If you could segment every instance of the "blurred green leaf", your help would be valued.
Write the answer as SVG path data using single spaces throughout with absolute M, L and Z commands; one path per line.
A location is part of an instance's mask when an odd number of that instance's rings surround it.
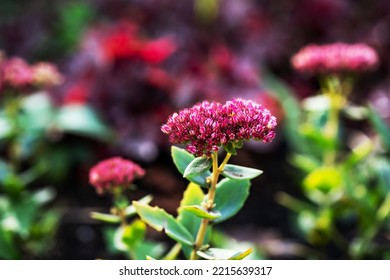
M 136 244 L 134 250 L 133 248 L 134 254 L 134 259 L 139 260 L 147 260 L 149 256 L 150 257 L 154 259 L 158 259 L 163 255 L 165 248 L 163 244 L 152 241 L 147 240 L 143 240 L 145 241 Z
M 250 242 L 244 241 L 239 241 L 229 236 L 225 233 L 222 231 L 214 230 L 212 236 L 211 243 L 213 247 L 215 247 L 227 249 L 232 250 L 238 252 L 242 252 L 246 250 L 248 248 L 252 248 L 254 249 L 252 253 L 248 256 L 247 260 L 260 260 L 265 258 L 264 254 L 257 248 L 256 244 Z
M 333 201 L 340 198 L 342 194 L 344 186 L 344 183 L 342 171 L 340 168 L 328 167 L 322 167 L 315 170 L 307 175 L 303 182 L 304 189 L 307 196 L 313 201 L 320 204 L 327 202 Z
M 196 157 L 195 159 L 191 161 L 184 171 L 183 177 L 188 178 L 190 178 L 199 175 L 206 172 L 210 169 L 212 165 L 212 161 L 211 158 L 203 157 Z
M 242 180 L 249 180 L 254 178 L 262 174 L 264 172 L 261 170 L 230 164 L 226 164 L 221 174 L 226 177 L 231 179 Z
M 3 112 L 0 112 L 0 139 L 6 138 L 9 137 L 12 133 L 12 126 L 9 120 L 8 120 Z
M 49 168 L 46 164 L 44 160 L 43 162 L 40 158 L 39 161 L 33 164 L 33 166 L 19 174 L 19 176 L 24 185 L 28 185 L 40 177 L 46 172 L 47 172 Z
M 126 251 L 128 251 L 133 259 L 140 260 L 145 260 L 148 255 L 154 258 L 159 258 L 163 253 L 164 249 L 163 245 L 155 242 L 151 242 L 144 239 L 146 234 L 146 227 L 145 223 L 137 219 L 130 224 L 120 229 L 120 233 L 122 237 L 121 240 L 126 247 Z
M 315 228 L 316 222 L 316 216 L 314 211 L 305 210 L 298 213 L 297 222 L 298 225 L 301 231 L 306 235 L 307 235 Z
M 18 223 L 18 233 L 21 237 L 25 239 L 29 236 L 31 228 L 34 222 L 37 217 L 37 215 L 39 208 L 38 204 L 29 197 L 23 197 L 22 199 L 12 204 L 13 216 L 14 214 L 16 218 Z
M 40 210 L 40 219 L 35 221 L 31 229 L 30 236 L 25 246 L 30 253 L 35 256 L 42 256 L 46 257 L 50 249 L 53 245 L 55 241 L 55 235 L 60 221 L 61 213 L 56 209 L 45 209 L 43 213 Z
M 7 178 L 11 173 L 12 175 L 12 171 L 10 167 L 6 161 L 0 160 L 0 186 L 4 186 L 5 183 Z
M 368 117 L 371 123 L 377 132 L 380 136 L 384 144 L 387 148 L 387 150 L 390 150 L 390 130 L 386 123 L 384 122 L 380 116 L 376 111 L 374 107 L 370 105 L 368 109 Z
M 368 157 L 373 150 L 374 148 L 374 144 L 372 140 L 368 138 L 358 144 L 353 150 L 352 148 L 352 151 L 347 157 L 344 161 L 343 164 L 345 168 L 351 168 L 353 167 L 361 161 Z
M 33 192 L 30 194 L 31 196 L 32 201 L 38 205 L 43 205 L 50 202 L 54 199 L 56 195 L 56 191 L 52 188 L 46 187 Z
M 195 158 L 192 154 L 188 152 L 184 149 L 176 147 L 177 146 L 172 146 L 171 151 L 172 158 L 175 165 L 180 173 L 183 175 L 187 167 Z M 189 178 L 187 179 L 190 181 L 194 183 L 203 187 L 208 187 L 209 183 L 208 185 L 206 178 L 211 177 L 211 172 L 207 171 L 201 175 Z
M 42 50 L 44 58 L 49 60 L 59 55 L 63 55 L 73 50 L 77 47 L 81 37 L 84 32 L 96 14 L 92 5 L 84 1 L 72 1 L 70 2 L 65 2 L 58 7 L 58 18 L 53 27 L 54 27 L 53 34 L 47 38 L 46 47 Z M 57 40 L 50 40 L 54 35 Z
M 295 166 L 308 173 L 309 173 L 316 169 L 320 167 L 321 163 L 314 157 L 312 155 L 308 155 L 294 154 L 291 158 L 291 163 Z
M 23 119 L 22 123 L 25 129 L 32 130 L 39 130 L 41 131 L 47 129 L 53 118 L 54 110 L 53 106 L 49 98 L 48 94 L 42 93 L 44 92 L 39 92 L 26 97 L 22 100 L 21 107 L 23 111 L 23 115 L 24 119 Z
M 135 220 L 130 224 L 124 227 L 123 231 L 122 240 L 129 248 L 133 248 L 137 243 L 142 242 L 143 242 L 146 232 L 146 227 L 145 223 L 140 220 Z
M 184 210 L 185 210 L 201 218 L 212 220 L 221 217 L 221 214 L 217 212 L 213 211 L 208 211 L 201 206 L 199 205 L 191 205 L 189 206 L 184 206 Z
M 58 112 L 55 121 L 55 126 L 62 131 L 69 133 L 101 140 L 109 140 L 112 136 L 112 134 L 108 127 L 103 123 L 95 112 L 91 107 L 79 105 L 69 105 L 61 108 Z
M 18 252 L 16 248 L 16 245 L 13 239 L 13 234 L 9 231 L 5 230 L 0 223 L 0 258 L 2 259 L 6 259 L 10 260 L 17 259 L 20 257 Z
M 121 220 L 118 216 L 110 214 L 95 212 L 91 212 L 91 218 L 97 220 L 102 221 L 108 223 L 120 223 L 121 221 Z
M 215 248 L 211 248 L 204 251 L 198 251 L 197 254 L 201 257 L 208 260 L 242 260 L 252 252 L 252 249 L 250 248 L 244 251 L 240 252 L 234 251 L 235 250 L 223 249 Z
M 343 182 L 342 176 L 339 170 L 335 168 L 329 167 L 322 167 L 315 170 L 309 174 L 304 180 L 303 185 L 307 191 L 318 190 L 324 193 L 328 193 L 333 189 L 340 188 Z
M 311 123 L 306 123 L 300 127 L 299 131 L 303 137 L 304 136 L 308 143 L 310 143 L 312 148 L 314 146 L 313 150 L 319 154 L 319 155 L 323 155 L 324 152 L 328 151 L 333 150 L 336 148 L 337 144 L 337 139 L 329 138 L 326 134 L 322 132 L 320 127 L 316 127 Z
M 148 205 L 144 205 L 137 202 L 133 202 L 134 207 L 135 207 L 138 214 L 144 222 L 158 231 L 162 231 L 164 229 L 166 234 L 173 239 L 178 242 L 188 245 L 193 246 L 194 240 L 190 232 L 171 215 L 166 212 L 162 209 L 158 207 L 152 207 Z
M 292 89 L 288 87 L 285 83 L 270 73 L 263 73 L 261 81 L 263 86 L 271 95 L 275 96 L 283 107 L 284 115 L 283 123 L 282 123 L 284 132 L 286 135 L 286 139 L 289 139 L 288 144 L 293 146 L 291 147 L 299 153 L 306 154 L 310 152 L 309 146 L 307 145 L 306 141 L 300 134 L 297 128 L 301 125 L 301 117 L 302 111 L 299 102 L 294 93 Z
M 366 119 L 368 115 L 368 110 L 366 107 L 362 106 L 355 105 L 351 104 L 347 104 L 346 106 L 343 106 L 342 111 L 346 117 L 347 116 L 350 119 L 359 121 L 362 120 Z
M 246 200 L 249 195 L 249 190 L 251 185 L 249 180 L 236 180 L 225 178 L 220 181 L 217 185 L 216 193 L 215 198 L 215 206 L 213 210 L 221 213 L 221 217 L 214 220 L 214 222 L 221 222 L 235 215 L 243 206 Z

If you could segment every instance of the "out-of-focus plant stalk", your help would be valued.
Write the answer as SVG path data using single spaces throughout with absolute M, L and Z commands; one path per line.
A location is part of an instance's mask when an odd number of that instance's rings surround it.
M 324 154 L 324 161 L 325 165 L 330 166 L 334 166 L 337 158 L 337 141 L 339 130 L 339 117 L 340 111 L 345 102 L 345 98 L 346 94 L 343 90 L 343 88 L 348 88 L 347 86 L 343 86 L 339 76 L 333 75 L 326 78 L 322 86 L 322 90 L 323 94 L 329 98 L 330 105 L 329 111 L 329 115 L 324 131 L 326 135 L 335 145 L 328 153 Z
M 20 148 L 16 140 L 20 137 L 21 128 L 19 122 L 19 115 L 21 107 L 22 100 L 20 96 L 15 92 L 11 92 L 5 99 L 4 109 L 7 118 L 10 122 L 11 128 L 11 135 L 8 153 L 10 163 L 14 171 L 14 172 L 18 172 L 20 164 Z
M 113 195 L 114 205 L 115 205 L 111 211 L 112 213 L 113 214 L 119 217 L 121 221 L 121 227 L 123 227 L 127 226 L 126 212 L 126 208 L 129 204 L 127 199 L 122 193 L 122 188 L 115 188 L 113 191 Z

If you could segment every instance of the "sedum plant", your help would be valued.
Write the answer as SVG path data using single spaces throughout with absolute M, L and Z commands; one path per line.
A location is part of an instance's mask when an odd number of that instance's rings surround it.
M 61 83 L 63 78 L 54 65 L 46 62 L 41 62 L 31 65 L 21 58 L 17 57 L 7 57 L 0 52 L 0 201 L 0 259 L 12 259 L 45 257 L 53 242 L 55 232 L 58 225 L 59 214 L 57 210 L 46 206 L 55 198 L 55 191 L 48 186 L 37 188 L 36 183 L 49 168 L 45 163 L 36 158 L 45 137 L 44 123 L 49 118 L 46 110 L 47 100 L 40 94 L 33 95 L 33 93 Z
M 180 258 L 195 260 L 200 258 L 205 259 L 243 259 L 252 252 L 252 247 L 245 250 L 236 251 L 223 248 L 211 248 L 209 244 L 212 236 L 212 225 L 225 221 L 237 213 L 243 206 L 249 194 L 252 179 L 260 175 L 262 171 L 257 169 L 230 164 L 228 162 L 246 142 L 252 139 L 267 142 L 272 141 L 275 135 L 276 118 L 264 107 L 252 101 L 240 99 L 234 99 L 223 104 L 205 101 L 180 111 L 170 116 L 166 124 L 161 127 L 162 131 L 169 136 L 169 140 L 174 144 L 186 144 L 186 149 L 172 146 L 172 159 L 179 172 L 190 182 L 184 194 L 176 218 L 157 206 L 153 207 L 138 201 L 133 202 L 136 212 L 146 224 L 159 231 L 165 230 L 166 235 L 178 243 L 168 253 L 169 259 Z
M 351 97 L 353 86 L 353 81 L 357 74 L 375 69 L 379 60 L 375 50 L 364 44 L 352 44 L 336 43 L 327 45 L 311 45 L 302 49 L 292 57 L 292 65 L 297 72 L 318 76 L 320 83 L 320 91 L 318 95 L 303 100 L 295 134 L 298 139 L 292 161 L 302 172 L 302 191 L 307 201 L 295 198 L 285 193 L 279 194 L 278 199 L 280 203 L 297 212 L 297 225 L 309 243 L 317 248 L 325 246 L 336 247 L 341 256 L 356 259 L 383 256 L 382 247 L 376 239 L 381 236 L 381 229 L 385 228 L 387 218 L 390 213 L 390 196 L 388 191 L 389 181 L 388 173 L 390 164 L 383 151 L 375 142 L 375 138 L 367 135 L 365 131 L 351 130 L 344 119 L 364 120 L 384 130 L 376 113 L 368 106 L 358 106 L 352 103 Z M 354 138 L 350 135 L 361 135 Z
M 102 221 L 109 225 L 117 225 L 115 229 L 107 228 L 106 234 L 109 248 L 114 248 L 115 252 L 121 252 L 131 259 L 145 259 L 147 255 L 154 257 L 161 257 L 164 247 L 160 244 L 151 241 L 145 240 L 146 230 L 146 224 L 138 219 L 133 219 L 130 223 L 129 220 L 135 216 L 136 212 L 134 206 L 130 204 L 126 191 L 133 189 L 136 186 L 132 183 L 145 175 L 145 170 L 135 163 L 129 160 L 118 157 L 114 157 L 100 162 L 91 168 L 89 174 L 89 182 L 96 190 L 99 195 L 109 195 L 112 197 L 113 205 L 109 213 L 91 212 L 91 218 Z M 152 200 L 152 196 L 146 196 L 138 201 L 138 203 L 147 204 Z

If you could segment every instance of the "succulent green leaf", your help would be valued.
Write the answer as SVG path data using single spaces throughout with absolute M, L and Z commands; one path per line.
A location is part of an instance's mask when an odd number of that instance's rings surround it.
M 241 260 L 247 256 L 252 252 L 252 249 L 250 248 L 244 251 L 237 251 L 225 249 L 215 248 L 210 248 L 205 251 L 198 251 L 197 254 L 201 257 L 208 260 Z
M 226 177 L 231 179 L 240 180 L 249 180 L 254 178 L 262 174 L 263 172 L 264 171 L 252 168 L 244 167 L 236 165 L 230 164 L 226 164 L 221 174 Z
M 190 232 L 171 215 L 166 212 L 162 209 L 158 207 L 153 207 L 134 201 L 133 204 L 138 214 L 144 222 L 158 231 L 164 230 L 167 235 L 176 241 L 184 244 L 192 246 L 194 242 L 194 239 Z
M 193 160 L 190 163 L 186 168 L 184 172 L 183 177 L 188 178 L 190 178 L 201 174 L 207 171 L 211 168 L 212 164 L 212 162 L 211 158 L 203 157 L 198 157 Z
M 175 165 L 180 173 L 183 175 L 187 167 L 195 158 L 195 156 L 188 152 L 184 149 L 176 147 L 177 146 L 172 146 L 171 151 L 172 158 Z M 203 187 L 208 187 L 209 183 L 207 182 L 207 178 L 211 176 L 211 172 L 210 171 L 206 171 L 200 175 L 192 177 L 187 179 L 192 182 Z
M 194 183 L 190 182 L 184 194 L 179 206 L 178 211 L 178 215 L 177 219 L 192 235 L 195 241 L 200 225 L 202 219 L 199 217 L 183 209 L 187 206 L 192 205 L 200 205 L 202 202 L 205 196 L 200 186 Z M 187 245 L 183 245 L 182 248 L 185 255 L 189 258 L 193 247 Z M 211 227 L 208 228 L 205 238 L 205 243 L 208 243 L 211 235 Z
M 191 205 L 200 205 L 204 198 L 204 194 L 200 186 L 194 183 L 189 183 L 187 188 L 180 203 L 178 210 L 178 215 L 177 220 L 192 234 L 195 239 L 200 225 L 201 219 L 187 211 L 185 211 L 185 207 Z
M 125 212 L 127 218 L 131 217 L 135 215 L 136 215 L 136 210 L 134 206 L 132 205 L 128 205 L 130 206 L 126 207 Z M 152 195 L 148 195 L 138 200 L 138 203 L 143 204 L 148 204 L 152 201 L 153 197 Z
M 198 217 L 205 219 L 213 220 L 222 216 L 221 215 L 219 212 L 212 211 L 208 211 L 201 206 L 197 205 L 192 205 L 190 206 L 185 206 L 184 209 L 189 212 L 197 216 Z
M 249 180 L 236 180 L 225 178 L 218 183 L 217 186 L 215 200 L 215 206 L 213 210 L 221 213 L 221 217 L 214 220 L 214 222 L 221 222 L 235 215 L 243 206 L 249 194 L 250 185 L 251 185 Z

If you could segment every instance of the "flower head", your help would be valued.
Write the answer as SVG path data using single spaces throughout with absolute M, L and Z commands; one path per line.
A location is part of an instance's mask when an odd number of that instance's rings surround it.
M 251 100 L 245 100 L 238 98 L 227 102 L 224 106 L 224 113 L 229 120 L 225 132 L 229 140 L 233 142 L 252 139 L 267 142 L 272 141 L 275 136 L 274 130 L 277 124 L 276 119 L 270 112 L 261 105 Z
M 223 105 L 219 103 L 205 101 L 190 108 L 186 108 L 170 116 L 167 123 L 162 126 L 162 131 L 169 135 L 169 140 L 174 144 L 187 144 L 187 150 L 192 153 L 198 156 L 204 155 L 209 156 L 213 151 L 217 151 L 221 145 L 225 145 L 231 142 L 237 142 L 250 139 L 259 140 L 266 142 L 270 142 L 275 136 L 274 129 L 276 125 L 276 118 L 266 109 L 262 106 L 252 101 L 240 99 L 234 99 Z
M 3 82 L 8 85 L 12 87 L 17 88 L 23 87 L 31 85 L 33 78 L 33 73 L 31 68 L 23 59 L 19 58 L 11 58 L 4 61 L 2 66 L 2 70 Z
M 62 76 L 59 72 L 56 66 L 50 63 L 45 62 L 41 62 L 32 66 L 32 75 L 33 75 L 32 79 L 34 84 L 40 86 L 48 87 L 61 84 L 63 80 Z
M 294 68 L 300 72 L 315 73 L 329 73 L 352 72 L 362 72 L 374 69 L 378 63 L 378 55 L 374 49 L 365 44 L 356 44 L 334 43 L 335 44 L 323 45 L 310 45 L 305 47 L 292 57 L 291 61 Z
M 190 108 L 184 109 L 170 116 L 167 123 L 161 127 L 163 132 L 169 135 L 169 139 L 173 144 L 188 143 L 187 150 L 192 153 L 198 155 L 210 155 L 212 151 L 217 151 L 222 142 L 228 142 L 224 137 L 222 127 L 224 124 L 224 120 L 221 114 L 223 107 L 221 103 L 204 101 Z
M 90 169 L 89 176 L 89 180 L 90 184 L 97 188 L 98 192 L 103 192 L 110 189 L 120 187 L 126 187 L 132 184 L 135 179 L 144 176 L 145 172 L 140 166 L 129 160 L 124 159 L 119 157 L 115 157 L 100 162 L 96 165 Z

